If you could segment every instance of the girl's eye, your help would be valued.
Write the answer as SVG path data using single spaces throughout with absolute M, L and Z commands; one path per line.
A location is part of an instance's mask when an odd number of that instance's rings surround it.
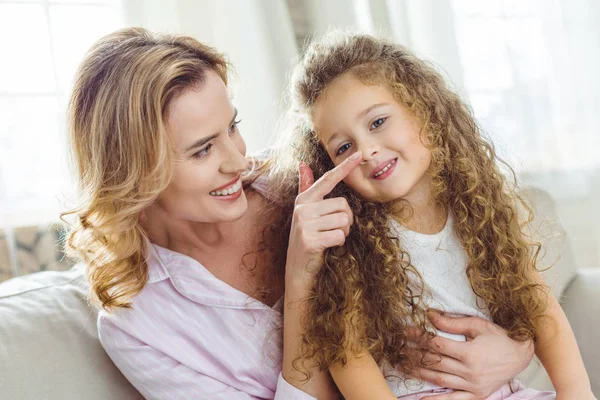
M 192 156 L 197 159 L 198 159 L 203 157 L 209 154 L 210 150 L 213 146 L 212 142 L 202 149 L 197 152 Z
M 241 119 L 233 122 L 229 128 L 229 133 L 231 134 L 237 131 L 238 129 L 238 125 L 241 121 Z
M 384 117 L 380 118 L 379 118 L 372 122 L 370 129 L 372 130 L 376 129 L 382 125 L 386 120 L 388 118 L 382 118 Z
M 351 146 L 351 144 L 349 143 L 347 143 L 343 145 L 336 151 L 336 156 L 340 156 L 341 155 L 348 150 Z

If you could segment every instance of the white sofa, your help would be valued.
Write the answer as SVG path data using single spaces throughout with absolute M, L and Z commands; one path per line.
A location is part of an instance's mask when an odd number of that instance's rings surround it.
M 12 279 L 0 285 L 0 399 L 13 400 L 113 400 L 142 398 L 112 363 L 98 342 L 96 331 L 96 310 L 89 306 L 87 299 L 87 286 L 83 273 L 83 267 L 78 265 L 65 272 L 42 272 Z M 542 191 L 531 189 L 522 193 L 534 202 L 537 213 L 536 234 L 543 237 L 547 250 L 543 260 L 551 264 L 561 254 L 560 260 L 545 275 L 555 294 L 561 297 L 563 307 L 575 332 L 596 396 L 600 397 L 600 282 L 600 268 L 580 268 L 575 265 L 567 235 L 556 220 L 552 199 Z M 535 360 L 520 376 L 526 386 L 550 390 L 551 386 L 543 368 Z

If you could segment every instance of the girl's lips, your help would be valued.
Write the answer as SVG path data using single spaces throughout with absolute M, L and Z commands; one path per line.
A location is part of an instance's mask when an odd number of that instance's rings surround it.
M 387 178 L 389 172 L 395 168 L 397 162 L 397 158 L 394 158 L 383 162 L 372 171 L 371 176 L 372 179 L 383 179 L 384 174 Z M 391 165 L 390 166 L 387 171 L 377 176 L 376 175 L 382 171 L 387 165 Z

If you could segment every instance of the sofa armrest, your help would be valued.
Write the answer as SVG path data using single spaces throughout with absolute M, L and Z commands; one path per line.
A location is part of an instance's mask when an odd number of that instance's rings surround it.
M 578 269 L 576 275 L 566 288 L 561 299 L 561 304 L 571 324 L 590 379 L 594 395 L 600 398 L 600 267 Z

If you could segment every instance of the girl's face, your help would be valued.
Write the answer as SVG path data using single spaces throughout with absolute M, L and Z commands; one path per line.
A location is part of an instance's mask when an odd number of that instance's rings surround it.
M 198 88 L 187 90 L 174 99 L 170 105 L 167 125 L 168 133 L 175 149 L 175 163 L 172 181 L 165 191 L 160 195 L 157 205 L 175 218 L 199 222 L 211 223 L 233 221 L 243 216 L 247 209 L 247 201 L 241 185 L 241 173 L 247 169 L 249 163 L 245 158 L 246 147 L 237 127 L 237 112 L 231 103 L 225 84 L 214 71 L 208 71 L 205 83 Z
M 334 80 L 316 101 L 311 115 L 316 134 L 335 165 L 340 163 L 354 152 L 361 150 L 363 155 L 363 163 L 349 174 L 344 181 L 364 198 L 370 201 L 387 202 L 403 198 L 414 203 L 429 198 L 429 177 L 427 173 L 431 160 L 431 153 L 419 136 L 420 124 L 407 109 L 395 99 L 390 89 L 383 85 L 366 85 L 350 74 L 345 74 Z

